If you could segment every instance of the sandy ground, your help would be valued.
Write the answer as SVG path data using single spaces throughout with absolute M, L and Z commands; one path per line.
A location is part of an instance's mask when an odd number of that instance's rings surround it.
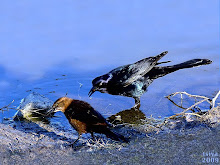
M 93 142 L 86 137 L 75 144 L 73 148 L 68 145 L 76 138 L 76 132 L 73 130 L 65 130 L 61 127 L 48 124 L 28 122 L 9 122 L 9 124 L 0 124 L 0 164 L 4 165 L 7 164 L 48 164 L 46 165 L 55 164 L 72 164 L 76 165 L 81 164 L 149 164 L 203 164 L 205 163 L 220 164 L 220 147 L 219 143 L 220 139 L 220 126 L 216 125 L 211 128 L 204 124 L 200 124 L 186 127 L 186 125 L 172 129 L 167 129 L 156 134 L 155 132 L 146 133 L 143 129 L 134 129 L 134 127 L 127 127 L 117 128 L 115 131 L 130 137 L 130 141 L 128 144 L 124 143 L 115 142 L 106 138 L 105 136 L 98 135 L 97 141 Z

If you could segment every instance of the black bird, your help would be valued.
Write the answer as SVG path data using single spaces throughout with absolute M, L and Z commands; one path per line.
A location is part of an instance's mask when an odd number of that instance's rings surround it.
M 170 61 L 162 62 L 158 63 L 159 60 L 169 52 L 166 51 L 154 57 L 149 57 L 141 60 L 132 64 L 124 65 L 112 70 L 108 73 L 103 75 L 96 78 L 92 81 L 93 86 L 89 93 L 89 97 L 96 91 L 103 93 L 107 93 L 113 95 L 119 95 L 124 96 L 131 97 L 135 99 L 135 106 L 132 108 L 139 109 L 140 105 L 140 97 L 147 91 L 147 87 L 156 79 L 163 76 L 180 69 L 189 68 L 202 65 L 206 65 L 212 63 L 212 61 L 208 59 L 194 59 L 178 64 L 170 66 L 158 66 L 159 64 L 171 62 Z
M 62 97 L 57 100 L 53 104 L 52 108 L 54 112 L 61 111 L 63 112 L 71 125 L 78 133 L 78 137 L 74 142 L 74 143 L 80 138 L 83 133 L 91 133 L 92 137 L 94 138 L 93 132 L 100 133 L 104 134 L 108 137 L 114 140 L 119 141 L 128 142 L 128 139 L 121 135 L 114 132 L 110 130 L 111 125 L 107 122 L 105 118 L 88 103 L 80 100 L 76 100 L 66 97 Z

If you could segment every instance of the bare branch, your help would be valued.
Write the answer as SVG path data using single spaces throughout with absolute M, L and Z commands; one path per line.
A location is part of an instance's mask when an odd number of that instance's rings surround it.
M 215 97 L 212 99 L 212 110 L 215 106 L 215 103 L 220 94 L 220 90 L 219 90 Z
M 197 98 L 206 99 L 207 102 L 211 105 L 212 105 L 212 102 L 210 98 L 204 96 L 196 95 L 192 95 L 186 92 L 176 92 L 171 94 L 167 96 L 165 96 L 169 99 L 171 98 L 169 97 L 174 97 L 175 95 L 180 94 L 181 95 L 181 99 L 183 99 L 182 96 L 182 94 L 184 94 L 190 97 L 194 97 L 196 99 Z
M 13 99 L 12 102 L 5 106 L 1 108 L 0 107 L 0 111 L 1 111 L 6 111 L 10 109 L 14 109 L 15 108 L 10 108 L 10 106 L 14 101 Z M 5 110 L 5 109 L 6 109 L 7 110 Z
M 196 95 L 192 95 L 185 92 L 176 92 L 171 94 L 167 96 L 166 97 L 173 103 L 177 106 L 185 110 L 183 111 L 182 112 L 171 116 L 165 119 L 172 119 L 178 116 L 190 114 L 190 115 L 194 115 L 199 117 L 203 117 L 197 113 L 185 113 L 190 110 L 194 107 L 200 104 L 205 101 L 207 101 L 212 107 L 209 111 L 215 107 L 215 103 L 220 94 L 220 90 L 212 100 L 209 98 L 204 96 Z M 179 94 L 181 95 L 181 100 L 182 98 L 182 94 L 184 94 L 190 97 L 201 98 L 204 100 L 198 101 L 194 104 L 188 108 L 186 109 L 181 106 L 177 105 L 174 101 L 170 99 L 170 97 L 174 97 L 176 95 Z

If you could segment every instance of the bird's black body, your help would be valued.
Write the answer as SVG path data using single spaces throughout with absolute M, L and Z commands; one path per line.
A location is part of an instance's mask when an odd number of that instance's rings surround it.
M 135 99 L 135 107 L 140 107 L 140 97 L 147 91 L 147 87 L 156 79 L 170 73 L 180 69 L 189 68 L 202 65 L 210 64 L 212 61 L 205 59 L 195 59 L 184 62 L 176 65 L 168 66 L 157 66 L 163 62 L 159 63 L 157 62 L 169 52 L 164 52 L 156 56 L 143 59 L 135 63 L 119 67 L 115 69 L 104 75 L 100 76 L 96 78 L 92 81 L 93 87 L 89 93 L 90 97 L 95 91 L 99 91 L 103 93 L 108 93 L 114 95 L 119 95 L 123 96 L 132 97 Z

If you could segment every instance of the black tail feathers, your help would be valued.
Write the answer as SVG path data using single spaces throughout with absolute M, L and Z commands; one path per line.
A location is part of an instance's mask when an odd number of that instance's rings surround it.
M 177 69 L 177 70 L 180 69 L 189 68 L 203 65 L 207 65 L 212 63 L 212 61 L 208 59 L 194 59 L 187 61 L 176 65 L 170 66 L 170 68 Z
M 109 130 L 106 130 L 105 134 L 107 137 L 112 139 L 113 140 L 124 142 L 128 143 L 129 142 L 129 138 L 125 138 L 125 137 L 117 133 L 113 132 L 112 131 L 108 129 Z
M 180 69 L 190 68 L 203 65 L 207 65 L 212 63 L 212 61 L 208 59 L 193 59 L 182 63 L 170 66 L 156 66 L 150 71 L 145 75 L 150 77 L 148 78 L 155 79 L 159 77 L 165 76 L 165 75 L 173 72 Z

